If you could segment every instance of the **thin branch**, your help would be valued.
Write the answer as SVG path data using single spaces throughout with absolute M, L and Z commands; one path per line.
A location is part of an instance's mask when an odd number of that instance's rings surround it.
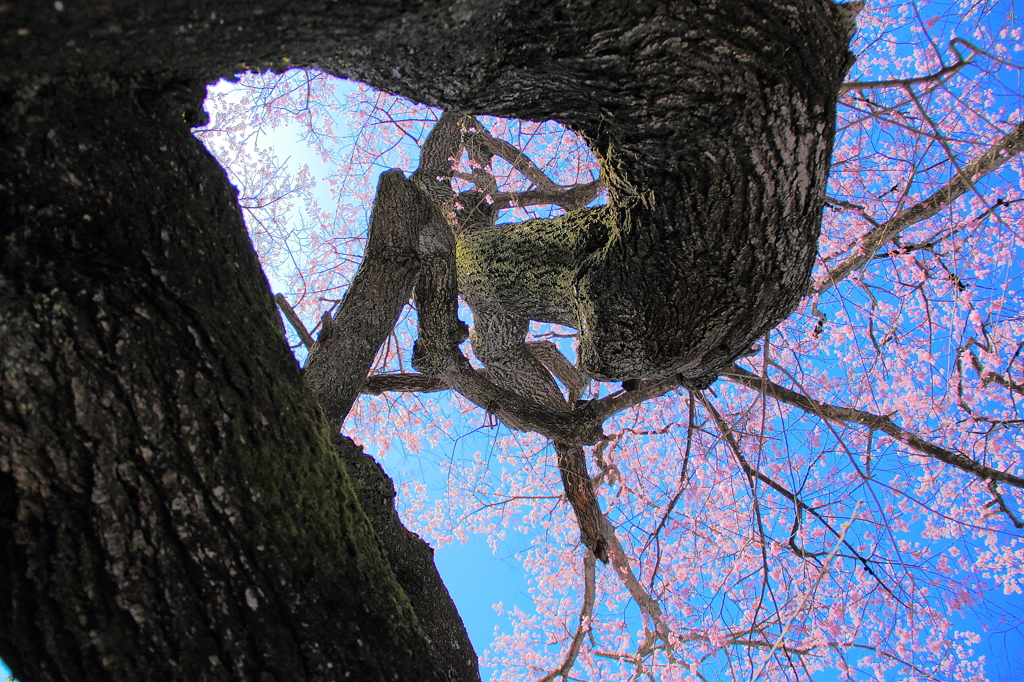
M 1016 487 L 1024 489 L 1024 478 L 989 467 L 965 455 L 938 446 L 896 425 L 889 417 L 876 415 L 867 411 L 830 405 L 783 387 L 763 377 L 758 376 L 733 363 L 722 375 L 731 381 L 740 384 L 785 403 L 798 407 L 809 413 L 831 421 L 842 423 L 857 423 L 887 434 L 894 439 L 917 451 L 982 479 L 997 481 Z
M 833 549 L 826 558 L 813 583 L 804 593 L 801 602 L 788 619 L 784 627 L 760 665 L 751 677 L 751 682 L 756 682 L 761 676 L 775 652 L 782 644 L 796 617 L 802 612 L 811 596 L 828 572 L 831 563 L 837 554 L 846 534 L 857 516 L 861 503 L 858 502 L 850 518 L 843 526 L 840 536 Z
M 659 571 L 662 558 L 660 535 L 675 507 L 684 491 L 688 476 L 688 467 L 692 451 L 693 435 L 695 428 L 694 392 L 689 390 L 688 419 L 686 441 L 677 491 L 663 512 L 657 528 L 650 534 L 650 538 L 644 547 L 644 553 L 652 541 L 656 541 L 656 559 L 651 574 L 649 584 L 653 591 L 654 580 Z
M 1005 376 L 994 371 L 986 369 L 983 365 L 980 360 L 970 347 L 971 343 L 977 345 L 981 345 L 971 339 L 967 351 L 971 358 L 972 364 L 979 376 L 983 385 L 987 385 L 993 382 L 1015 393 L 1024 395 L 1024 385 L 1017 383 L 1009 375 Z
M 601 519 L 604 526 L 604 536 L 608 544 L 609 556 L 616 573 L 638 606 L 642 614 L 647 616 L 655 627 L 637 652 L 641 655 L 654 650 L 653 643 L 655 639 L 660 640 L 671 660 L 671 650 L 668 627 L 658 601 L 645 589 L 633 571 L 627 555 L 616 534 L 613 525 L 602 512 Z
M 559 470 L 566 496 L 574 511 L 583 543 L 598 559 L 607 564 L 609 560 L 606 532 L 606 520 L 595 494 L 592 480 L 587 471 L 584 447 L 577 445 L 570 445 L 555 442 Z
M 999 491 L 997 482 L 993 480 L 989 482 L 988 488 L 993 496 L 994 502 L 998 507 L 1001 512 L 1007 516 L 1016 528 L 1020 529 L 1024 529 L 1024 524 L 1012 511 Z
M 794 503 L 795 511 L 795 518 L 789 538 L 789 545 L 796 555 L 804 559 L 811 559 L 823 556 L 825 552 L 811 552 L 799 547 L 796 541 L 800 527 L 800 520 L 804 510 L 814 511 L 796 495 L 752 466 L 742 453 L 733 430 L 713 405 L 702 393 L 698 392 L 696 397 L 704 407 L 712 415 L 717 427 L 749 481 L 755 512 L 758 512 L 759 504 L 756 491 L 755 480 L 765 483 L 772 489 L 786 497 Z M 829 524 L 825 522 L 826 527 L 833 530 Z
M 821 294 L 841 282 L 853 272 L 868 263 L 881 247 L 893 240 L 904 230 L 921 221 L 932 217 L 955 200 L 966 193 L 984 176 L 994 171 L 1024 150 L 1024 122 L 1021 122 L 1009 133 L 993 144 L 989 149 L 969 163 L 943 186 L 927 198 L 898 213 L 887 221 L 871 230 L 861 239 L 860 254 L 851 256 L 827 272 L 816 288 L 812 287 L 808 294 Z
M 598 179 L 589 183 L 573 185 L 551 191 L 537 190 L 532 190 L 521 192 L 500 192 L 492 194 L 493 206 L 499 209 L 513 207 L 522 207 L 553 204 L 559 206 L 568 211 L 584 207 L 596 198 L 600 190 L 604 187 L 604 183 Z
M 507 141 L 494 137 L 487 129 L 474 119 L 477 131 L 466 136 L 474 142 L 478 142 L 492 153 L 506 160 L 513 168 L 521 173 L 531 181 L 540 190 L 554 192 L 559 189 L 558 184 L 551 180 L 544 171 L 537 166 L 527 154 Z
M 933 74 L 911 78 L 884 81 L 862 82 L 856 81 L 844 83 L 840 88 L 840 92 L 857 91 L 894 87 L 907 87 L 920 84 L 941 82 L 956 74 L 969 64 L 980 54 L 987 54 L 963 38 L 955 38 L 949 42 L 949 49 L 957 56 L 957 61 L 951 65 L 941 68 Z M 970 49 L 970 54 L 965 57 L 957 50 L 957 45 L 962 45 Z
M 296 313 L 283 294 L 277 293 L 274 298 L 276 303 L 297 333 L 307 350 L 311 350 L 315 342 L 313 338 L 307 330 L 301 320 Z
M 584 552 L 584 596 L 579 619 L 579 623 L 568 651 L 561 665 L 555 670 L 550 672 L 540 679 L 539 682 L 552 682 L 557 677 L 568 680 L 568 674 L 574 665 L 582 648 L 585 636 L 591 630 L 591 621 L 596 595 L 596 559 L 593 553 L 588 550 Z

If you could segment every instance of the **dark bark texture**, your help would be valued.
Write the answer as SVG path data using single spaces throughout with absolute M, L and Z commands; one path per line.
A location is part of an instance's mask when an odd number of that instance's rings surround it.
M 223 172 L 181 123 L 181 114 L 129 84 L 86 76 L 79 82 L 60 81 L 14 92 L 3 121 L 2 198 L 3 247 L 0 277 L 0 345 L 4 360 L 0 421 L 0 480 L 4 502 L 0 524 L 0 655 L 21 680 L 322 679 L 438 679 L 431 652 L 355 498 L 316 403 L 282 341 L 280 324 Z
M 283 342 L 279 322 L 224 173 L 188 132 L 203 120 L 204 84 L 243 70 L 312 66 L 454 111 L 559 120 L 585 136 L 600 157 L 612 204 L 555 220 L 445 234 L 435 214 L 420 219 L 417 260 L 398 258 L 403 275 L 381 285 L 382 300 L 403 302 L 418 267 L 417 299 L 437 318 L 423 329 L 417 367 L 475 401 L 570 446 L 596 442 L 609 406 L 666 390 L 668 380 L 703 386 L 790 311 L 804 290 L 815 250 L 839 84 L 848 65 L 849 24 L 828 0 L 719 0 L 667 2 L 608 0 L 463 0 L 459 2 L 192 1 L 84 3 L 16 0 L 0 4 L 0 414 L 0 654 L 22 680 L 415 680 L 475 678 L 466 636 L 420 541 L 395 526 L 388 483 L 347 440 L 337 440 Z M 466 299 L 497 316 L 558 321 L 580 328 L 583 369 L 603 379 L 646 379 L 633 394 L 566 410 L 545 406 L 488 381 L 455 352 L 466 331 L 455 317 L 456 284 Z M 317 391 L 336 426 L 368 371 L 375 335 L 389 324 L 383 306 L 379 321 L 337 320 L 346 368 L 326 368 Z M 420 192 L 432 199 L 430 184 L 413 179 Z
M 391 480 L 375 460 L 358 449 L 346 446 L 351 444 L 342 436 L 336 434 L 334 438 L 340 456 L 345 464 L 358 499 L 379 538 L 384 555 L 411 604 L 421 628 L 427 636 L 443 678 L 451 680 L 479 679 L 476 656 L 454 604 L 441 580 L 433 561 L 433 551 L 426 542 L 403 526 L 395 509 L 395 489 Z

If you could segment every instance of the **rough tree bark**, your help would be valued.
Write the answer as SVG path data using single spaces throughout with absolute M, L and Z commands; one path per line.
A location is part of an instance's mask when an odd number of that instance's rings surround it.
M 461 2 L 161 2 L 52 3 L 15 0 L 0 5 L 0 344 L 0 654 L 24 682 L 39 680 L 471 679 L 475 672 L 451 663 L 461 624 L 452 608 L 433 622 L 416 616 L 405 593 L 433 568 L 419 558 L 401 566 L 379 542 L 419 543 L 394 531 L 389 488 L 348 441 L 336 439 L 285 347 L 269 293 L 244 232 L 234 191 L 187 129 L 200 122 L 204 84 L 242 70 L 312 66 L 455 111 L 558 120 L 586 136 L 600 157 L 613 197 L 609 208 L 577 211 L 559 221 L 460 235 L 458 279 L 465 295 L 524 319 L 550 319 L 580 326 L 586 369 L 602 379 L 677 376 L 694 385 L 704 385 L 790 310 L 803 290 L 815 245 L 837 93 L 848 59 L 849 21 L 827 0 L 624 2 L 620 0 L 465 0 Z M 420 357 L 434 374 L 486 406 L 504 407 L 559 442 L 572 446 L 598 439 L 609 402 L 559 411 L 530 403 L 449 360 L 463 330 L 453 314 L 455 248 L 423 272 L 444 318 Z M 348 471 L 367 471 L 356 487 L 377 526 L 376 534 L 356 500 Z M 426 626 L 456 633 L 442 645 L 423 633 Z M 357 386 L 369 365 L 347 370 Z M 640 392 L 662 390 L 652 380 Z
M 0 654 L 20 680 L 329 679 L 349 674 L 356 679 L 444 679 L 358 504 L 313 397 L 281 340 L 281 328 L 223 172 L 190 135 L 180 113 L 155 100 L 144 106 L 138 88 L 107 79 L 85 78 L 23 88 L 5 113 L 2 194 L 3 252 L 0 279 L 0 345 L 4 360 L 0 422 L 0 496 L 2 507 Z M 356 450 L 350 442 L 340 442 L 341 452 Z

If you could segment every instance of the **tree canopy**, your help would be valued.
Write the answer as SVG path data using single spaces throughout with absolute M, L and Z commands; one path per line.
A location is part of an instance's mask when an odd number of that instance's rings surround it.
M 388 4 L 177 5 L 152 11 L 128 2 L 42 13 L 5 5 L 3 209 L 3 402 L 0 465 L 5 577 L 0 654 L 23 679 L 110 679 L 475 679 L 472 649 L 423 543 L 397 523 L 390 480 L 338 430 L 384 452 L 392 431 L 444 412 L 418 394 L 451 391 L 470 425 L 499 423 L 497 459 L 453 464 L 446 506 L 463 511 L 453 527 L 409 500 L 404 518 L 429 539 L 508 526 L 543 530 L 524 558 L 535 579 L 537 616 L 513 614 L 514 627 L 485 654 L 509 679 L 802 679 L 827 669 L 846 679 L 899 674 L 975 680 L 983 670 L 953 620 L 994 585 L 1019 593 L 1022 477 L 1017 439 L 1020 159 L 1024 136 L 1014 54 L 1021 40 L 1012 16 L 917 4 L 861 11 L 854 74 L 847 76 L 856 7 L 821 1 L 765 2 Z M 442 109 L 412 134 L 388 97 L 373 94 L 381 127 L 364 154 L 396 133 L 418 137 L 416 164 L 380 175 L 365 238 L 347 216 L 307 204 L 313 230 L 295 230 L 279 210 L 309 184 L 242 139 L 261 117 L 296 117 L 326 157 L 331 155 L 330 85 L 319 72 L 355 79 Z M 301 374 L 289 356 L 239 216 L 246 207 L 252 239 L 268 264 L 304 240 L 315 250 L 277 304 L 306 316 L 308 358 Z M 201 122 L 202 85 L 238 72 L 293 67 L 319 71 L 249 80 L 250 103 L 216 114 L 204 138 L 221 152 L 240 194 L 188 133 Z M 565 177 L 528 147 L 543 126 L 481 118 L 485 114 L 564 124 L 550 135 L 595 155 Z M 501 209 L 557 204 L 556 213 L 501 218 Z M 354 166 L 341 165 L 332 182 L 348 183 Z

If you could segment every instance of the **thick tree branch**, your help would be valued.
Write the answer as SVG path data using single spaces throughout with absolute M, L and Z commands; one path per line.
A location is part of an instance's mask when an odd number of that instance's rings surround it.
M 470 174 L 459 174 L 462 178 L 476 183 L 479 190 L 490 195 L 495 208 L 521 207 L 533 205 L 550 204 L 557 205 L 567 211 L 572 211 L 583 207 L 590 203 L 604 186 L 603 181 L 599 179 L 586 183 L 563 187 L 552 180 L 543 170 L 538 167 L 526 153 L 510 143 L 493 136 L 475 117 L 471 124 L 472 128 L 465 137 L 466 147 L 471 157 L 479 166 Z M 537 189 L 523 192 L 500 192 L 492 174 L 485 169 L 490 165 L 490 155 L 500 156 L 532 182 Z
M 602 181 L 594 181 L 590 183 L 574 185 L 552 191 L 533 190 L 522 192 L 499 192 L 492 195 L 492 206 L 496 209 L 552 204 L 569 211 L 584 207 L 596 198 L 603 186 Z
M 584 544 L 598 559 L 607 564 L 609 560 L 608 545 L 605 534 L 604 516 L 596 497 L 592 481 L 587 471 L 584 447 L 576 445 L 569 445 L 556 442 L 555 445 L 560 473 L 566 495 L 574 511 Z
M 305 374 L 335 434 L 362 388 L 368 371 L 383 341 L 391 334 L 403 307 L 407 304 L 420 269 L 418 252 L 421 227 L 433 217 L 432 207 L 422 193 L 401 171 L 393 170 L 381 175 L 371 216 L 367 246 L 361 264 L 333 320 L 325 314 L 319 341 L 310 352 Z M 391 482 L 373 459 L 361 453 L 348 453 L 338 448 L 360 501 L 383 545 L 385 556 L 410 600 L 442 671 L 452 680 L 480 680 L 470 641 L 432 561 L 432 552 L 423 540 L 403 528 L 394 510 L 394 490 Z
M 403 307 L 408 303 L 420 269 L 417 253 L 420 228 L 428 221 L 431 208 L 417 189 L 398 169 L 381 174 L 370 222 L 367 246 L 363 260 L 333 320 L 325 317 L 318 343 L 310 352 L 306 367 L 306 377 L 317 396 L 331 427 L 339 431 L 353 402 L 359 394 L 373 360 L 385 339 L 392 332 Z
M 679 388 L 680 384 L 674 378 L 658 381 L 642 381 L 636 391 L 621 391 L 600 399 L 579 402 L 558 421 L 563 424 L 570 420 L 576 420 L 580 425 L 591 424 L 590 429 L 597 428 L 613 415 Z M 402 374 L 381 374 L 367 377 L 363 387 L 363 393 L 378 395 L 387 392 L 436 392 L 455 389 L 443 379 L 423 373 L 406 373 Z M 552 372 L 569 387 L 572 396 L 580 388 L 572 374 L 563 377 L 556 371 Z M 557 365 L 545 350 L 541 350 L 538 355 L 539 360 L 551 369 Z M 480 382 L 490 383 L 489 373 L 485 370 L 475 370 Z M 527 344 L 536 354 L 540 341 Z M 487 393 L 487 389 L 481 388 L 481 392 Z
M 532 354 L 555 376 L 565 385 L 569 392 L 568 403 L 572 405 L 581 398 L 589 383 L 589 378 L 585 377 L 558 349 L 552 341 L 534 341 L 526 344 Z
M 362 389 L 363 394 L 380 395 L 386 392 L 411 393 L 423 393 L 447 391 L 452 389 L 441 379 L 423 374 L 413 373 L 405 373 L 401 374 L 380 374 L 367 377 Z
M 383 554 L 330 439 L 331 432 L 282 337 L 280 321 L 224 171 L 191 134 L 182 111 L 138 88 L 141 80 L 107 73 L 88 78 L 49 78 L 14 110 L 5 98 L 0 122 L 0 357 L 0 648 L 18 679 L 40 682 L 136 680 L 305 680 L 349 676 L 361 680 L 448 680 Z M 341 455 L 355 447 L 341 439 Z
M 1024 122 L 1022 122 L 982 154 L 969 163 L 942 187 L 927 198 L 900 212 L 882 224 L 867 233 L 856 248 L 858 252 L 828 271 L 808 293 L 823 293 L 841 282 L 855 270 L 867 264 L 882 246 L 890 242 L 904 230 L 923 220 L 930 218 L 961 196 L 970 191 L 977 181 L 997 169 L 1024 150 Z
M 564 396 L 538 355 L 525 341 L 529 326 L 529 321 L 495 308 L 485 303 L 473 306 L 474 322 L 471 336 L 474 354 L 486 367 L 492 381 L 500 387 L 557 411 L 567 411 L 569 407 Z
M 408 598 L 443 676 L 449 682 L 481 682 L 475 651 L 453 601 L 440 576 L 433 560 L 434 551 L 422 538 L 404 527 L 396 511 L 395 501 L 396 493 L 393 483 L 377 461 L 342 435 L 334 433 L 332 440 L 339 457 L 344 464 L 360 506 L 366 514 L 380 543 L 383 554 Z
M 617 413 L 663 395 L 681 387 L 679 380 L 675 377 L 661 380 L 647 380 L 641 381 L 638 387 L 631 391 L 623 391 L 592 401 L 588 401 L 581 409 L 593 410 L 596 418 L 602 422 Z
M 1002 482 L 1020 488 L 1024 488 L 1024 478 L 989 467 L 965 455 L 940 447 L 913 434 L 896 425 L 890 418 L 861 410 L 830 405 L 791 390 L 733 364 L 723 375 L 729 380 L 786 403 L 800 408 L 811 414 L 839 423 L 857 423 L 885 433 L 897 441 L 921 453 L 982 479 Z

